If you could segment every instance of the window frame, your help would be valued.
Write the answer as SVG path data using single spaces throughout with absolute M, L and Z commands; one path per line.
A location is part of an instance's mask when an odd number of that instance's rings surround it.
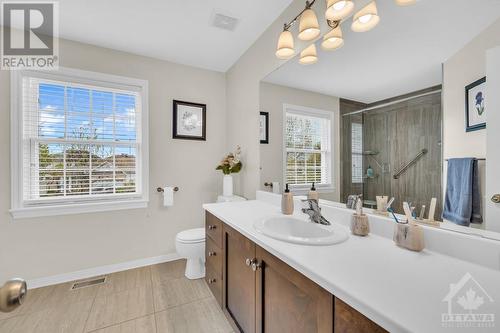
M 21 70 L 11 71 L 11 191 L 11 206 L 10 213 L 14 219 L 47 216 L 74 214 L 115 210 L 141 208 L 147 208 L 149 200 L 149 148 L 148 81 L 139 79 L 108 74 L 61 67 L 57 70 L 50 71 L 32 70 Z M 68 197 L 51 200 L 44 199 L 24 200 L 23 148 L 24 143 L 23 134 L 24 129 L 23 91 L 22 83 L 24 77 L 28 77 L 79 84 L 118 90 L 133 91 L 140 95 L 140 123 L 135 144 L 137 144 L 137 193 L 123 194 L 108 196 L 107 194 L 76 198 Z M 108 141 L 109 144 L 115 141 Z
M 327 158 L 324 160 L 328 163 L 326 167 L 329 174 L 330 182 L 326 184 L 315 184 L 316 190 L 321 193 L 334 192 L 335 188 L 334 157 L 336 152 L 334 128 L 336 128 L 335 123 L 335 112 L 331 111 L 308 107 L 284 103 L 283 108 L 282 145 L 283 158 L 282 165 L 283 184 L 287 183 L 286 179 L 287 161 L 286 134 L 286 121 L 287 113 L 297 114 L 298 115 L 322 118 L 329 120 L 329 131 L 328 135 L 329 149 L 327 153 Z M 289 185 L 290 190 L 299 195 L 307 194 L 310 188 L 311 184 L 304 184 L 300 185 L 294 184 Z

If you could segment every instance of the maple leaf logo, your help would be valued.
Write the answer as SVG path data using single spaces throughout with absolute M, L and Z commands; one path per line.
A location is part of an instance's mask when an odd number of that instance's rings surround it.
M 466 292 L 465 296 L 460 296 L 457 301 L 458 304 L 462 306 L 465 310 L 470 310 L 468 311 L 477 310 L 484 302 L 484 301 L 483 297 L 477 296 L 475 291 L 471 289 L 470 289 Z

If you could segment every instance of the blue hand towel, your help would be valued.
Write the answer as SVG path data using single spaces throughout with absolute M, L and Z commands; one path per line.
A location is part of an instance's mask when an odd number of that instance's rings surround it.
M 480 196 L 477 160 L 473 158 L 454 158 L 448 160 L 447 184 L 443 214 L 443 218 L 459 225 L 468 226 L 472 223 L 482 223 L 482 217 L 480 213 L 481 200 Z

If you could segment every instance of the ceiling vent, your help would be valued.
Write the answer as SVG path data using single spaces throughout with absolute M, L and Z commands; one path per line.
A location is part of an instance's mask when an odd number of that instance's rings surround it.
M 215 13 L 213 17 L 213 19 L 212 23 L 215 27 L 230 31 L 234 31 L 238 23 L 238 19 L 233 17 L 227 16 L 219 13 Z

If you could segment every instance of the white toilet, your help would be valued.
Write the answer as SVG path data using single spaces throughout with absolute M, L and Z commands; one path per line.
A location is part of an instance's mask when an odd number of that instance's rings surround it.
M 186 258 L 187 260 L 185 272 L 185 276 L 189 279 L 197 279 L 205 277 L 205 228 L 196 228 L 194 229 L 190 229 L 180 232 L 176 236 L 176 251 L 182 258 Z

